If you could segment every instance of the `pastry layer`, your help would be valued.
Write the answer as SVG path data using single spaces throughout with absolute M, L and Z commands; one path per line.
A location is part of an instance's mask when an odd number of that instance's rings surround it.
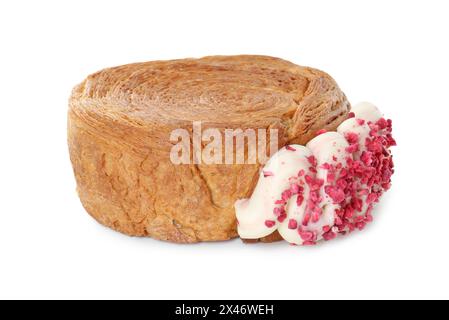
M 182 128 L 192 132 L 192 121 L 201 121 L 203 129 L 216 128 L 222 131 L 229 128 L 279 129 L 279 147 L 289 144 L 305 144 L 321 129 L 334 130 L 347 117 L 349 102 L 330 76 L 319 70 L 299 66 L 284 60 L 263 56 L 213 56 L 204 58 L 138 63 L 105 69 L 89 76 L 73 90 L 69 103 L 68 124 L 68 143 L 80 198 L 87 211 L 102 224 L 129 235 L 144 236 L 181 243 L 224 240 L 237 236 L 234 202 L 251 194 L 259 173 L 260 164 L 248 165 L 208 165 L 204 164 L 176 165 L 170 162 L 169 153 L 174 143 L 169 140 L 172 130 Z

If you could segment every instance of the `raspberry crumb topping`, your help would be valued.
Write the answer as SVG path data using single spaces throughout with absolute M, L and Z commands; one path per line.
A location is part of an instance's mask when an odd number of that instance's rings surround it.
M 349 132 L 345 134 L 345 137 L 347 141 L 349 144 L 353 144 L 358 143 L 359 137 L 358 139 L 358 134 L 351 132 Z
M 360 119 L 356 119 L 357 125 L 367 130 L 367 136 L 363 142 L 358 132 L 347 132 L 343 135 L 348 144 L 344 160 L 339 159 L 335 154 L 331 156 L 332 162 L 319 164 L 315 156 L 306 157 L 309 165 L 308 172 L 300 170 L 297 175 L 289 179 L 290 187 L 281 193 L 281 198 L 275 201 L 276 206 L 273 212 L 275 220 L 265 220 L 265 226 L 271 228 L 276 225 L 276 220 L 281 223 L 287 219 L 286 206 L 292 196 L 296 195 L 296 205 L 299 207 L 304 205 L 304 212 L 301 218 L 296 219 L 288 218 L 288 229 L 297 230 L 300 241 L 303 245 L 315 245 L 321 238 L 326 241 L 334 239 L 339 235 L 344 235 L 356 230 L 363 230 L 367 224 L 373 221 L 372 211 L 374 204 L 378 202 L 383 193 L 391 187 L 391 177 L 394 172 L 394 164 L 389 148 L 397 144 L 392 135 L 392 121 L 381 118 L 374 123 Z M 332 225 L 314 225 L 322 219 L 324 207 L 332 204 L 335 208 Z M 274 176 L 272 172 L 264 171 L 264 177 Z M 297 151 L 292 146 L 286 146 L 286 150 Z M 316 134 L 323 134 L 327 130 L 320 130 Z M 354 113 L 350 113 L 348 118 L 355 117 Z M 321 180 L 318 176 L 326 178 Z M 307 185 L 308 191 L 304 192 Z
M 314 241 L 304 241 L 303 244 L 303 246 L 312 246 L 316 245 L 316 242 Z
M 289 222 L 288 227 L 289 229 L 293 229 L 293 230 L 297 229 L 298 225 L 297 221 L 293 219 L 290 219 Z
M 357 143 L 353 143 L 355 144 L 352 144 L 344 150 L 348 153 L 354 153 L 358 151 L 359 151 L 359 144 Z
M 290 192 L 291 190 L 292 194 L 296 194 L 300 193 L 301 190 L 302 192 L 302 187 L 297 184 L 292 184 L 290 188 Z
M 323 234 L 323 239 L 327 241 L 331 240 L 335 238 L 336 238 L 337 234 L 331 231 L 327 232 Z
M 270 220 L 266 220 L 265 222 L 265 226 L 269 228 L 271 228 L 275 225 L 275 221 Z
M 333 200 L 334 204 L 338 204 L 344 201 L 346 198 L 345 194 L 344 189 L 337 186 L 336 186 L 329 185 L 325 186 L 325 191 L 327 195 L 329 195 L 332 200 Z
M 315 234 L 313 232 L 309 231 L 303 231 L 300 229 L 298 229 L 298 232 L 302 240 L 307 241 L 311 241 L 315 239 Z
M 314 167 L 318 166 L 317 165 L 317 161 L 315 157 L 315 156 L 312 155 L 312 156 L 307 157 L 307 161 Z
M 264 177 L 267 177 L 274 176 L 274 173 L 270 171 L 265 171 L 264 169 L 263 173 Z
M 297 200 L 297 205 L 298 207 L 301 206 L 304 200 L 304 197 L 302 195 L 298 195 Z
M 287 217 L 288 216 L 284 213 L 285 214 L 281 214 L 278 218 L 277 220 L 281 223 L 284 222 Z
M 357 124 L 361 126 L 365 124 L 365 120 L 361 119 L 356 119 Z

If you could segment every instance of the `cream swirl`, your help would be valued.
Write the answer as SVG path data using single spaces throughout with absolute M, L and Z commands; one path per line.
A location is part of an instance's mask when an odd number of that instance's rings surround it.
M 277 230 L 286 241 L 299 245 L 311 245 L 322 239 L 329 240 L 335 238 L 337 234 L 345 234 L 356 229 L 361 229 L 372 220 L 371 212 L 374 204 L 389 186 L 393 168 L 392 156 L 388 148 L 396 144 L 391 135 L 391 120 L 385 120 L 379 110 L 374 105 L 364 102 L 353 107 L 350 118 L 341 123 L 336 132 L 325 132 L 318 135 L 305 146 L 297 145 L 286 146 L 273 155 L 261 172 L 259 179 L 251 198 L 239 200 L 234 204 L 238 222 L 238 233 L 242 239 L 257 239 L 268 235 Z

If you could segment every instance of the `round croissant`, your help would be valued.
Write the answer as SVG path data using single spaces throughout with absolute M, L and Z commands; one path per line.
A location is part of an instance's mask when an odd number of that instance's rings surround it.
M 102 224 L 129 235 L 150 237 L 180 243 L 226 240 L 237 236 L 234 204 L 237 199 L 250 196 L 256 182 L 261 164 L 174 164 L 169 158 L 174 143 L 170 138 L 171 131 L 181 128 L 192 132 L 192 122 L 201 121 L 203 131 L 209 128 L 228 129 L 278 129 L 280 147 L 290 143 L 305 144 L 321 129 L 334 130 L 347 116 L 349 104 L 345 96 L 331 77 L 322 71 L 297 65 L 281 59 L 264 56 L 238 56 L 215 56 L 193 59 L 136 63 L 102 70 L 89 76 L 73 90 L 69 103 L 68 122 L 68 144 L 81 202 L 90 215 Z M 276 241 L 275 234 L 261 241 Z

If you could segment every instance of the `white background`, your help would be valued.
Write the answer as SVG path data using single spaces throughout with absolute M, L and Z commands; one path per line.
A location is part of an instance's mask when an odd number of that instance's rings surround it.
M 449 80 L 448 1 L 195 1 L 0 1 L 0 133 L 1 145 L 0 168 L 0 298 L 265 298 L 269 299 L 330 298 L 449 298 L 449 201 L 448 152 Z M 272 55 L 325 70 L 335 78 L 352 102 L 367 100 L 374 102 L 394 121 L 395 135 L 399 145 L 394 151 L 397 171 L 393 179 L 393 187 L 375 211 L 375 222 L 362 232 L 312 248 L 291 247 L 285 243 L 244 245 L 239 240 L 195 245 L 179 245 L 123 236 L 99 225 L 85 213 L 77 197 L 66 144 L 66 123 L 67 101 L 72 87 L 88 74 L 104 67 L 139 61 L 240 53 Z

